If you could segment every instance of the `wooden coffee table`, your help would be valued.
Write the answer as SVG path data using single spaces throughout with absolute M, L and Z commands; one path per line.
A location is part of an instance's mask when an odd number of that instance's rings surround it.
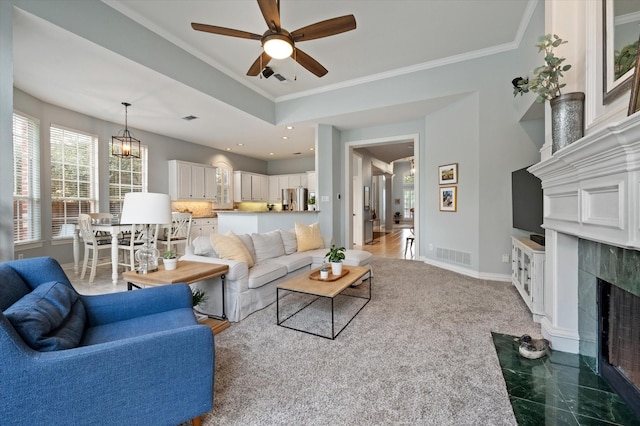
M 185 283 L 189 284 L 203 280 L 217 277 L 221 277 L 222 299 L 222 316 L 210 316 L 204 323 L 212 328 L 214 334 L 226 329 L 229 325 L 226 315 L 225 306 L 225 275 L 228 271 L 228 265 L 211 263 L 188 261 L 179 261 L 177 269 L 169 271 L 165 270 L 164 265 L 160 265 L 156 271 L 145 274 L 139 274 L 135 271 L 127 271 L 123 273 L 123 278 L 127 283 L 127 289 L 132 291 L 133 287 L 140 288 L 148 286 L 156 286 L 167 285 L 177 283 Z
M 299 331 L 333 340 L 337 337 L 364 307 L 371 299 L 371 293 L 372 277 L 370 267 L 350 266 L 343 266 L 343 270 L 348 270 L 348 273 L 335 281 L 320 281 L 309 278 L 310 275 L 318 271 L 318 269 L 300 275 L 277 285 L 277 298 L 276 302 L 277 318 L 277 325 Z M 318 298 L 326 298 L 331 300 L 331 336 L 327 336 L 292 327 L 284 324 L 288 320 L 315 302 Z M 335 309 L 334 301 L 336 297 L 341 294 L 348 288 L 367 275 L 368 275 L 368 296 L 364 297 L 356 295 L 344 294 L 346 296 L 363 299 L 367 300 L 341 329 L 336 334 L 335 329 L 334 315 Z M 315 299 L 284 319 L 280 319 L 280 290 L 317 296 Z

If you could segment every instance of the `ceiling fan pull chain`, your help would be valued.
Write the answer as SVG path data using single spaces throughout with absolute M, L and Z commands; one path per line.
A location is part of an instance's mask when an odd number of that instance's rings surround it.
M 298 67 L 297 56 L 297 48 L 294 47 L 294 81 L 297 81 L 297 71 Z

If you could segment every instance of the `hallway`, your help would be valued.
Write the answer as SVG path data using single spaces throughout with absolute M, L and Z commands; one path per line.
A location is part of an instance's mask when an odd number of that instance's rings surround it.
M 354 246 L 355 249 L 360 249 L 371 253 L 375 256 L 379 256 L 388 258 L 407 259 L 415 259 L 415 241 L 412 247 L 408 245 L 405 256 L 406 238 L 409 237 L 414 237 L 409 228 L 402 228 L 395 228 L 386 233 L 376 233 L 373 244 L 366 244 L 363 246 Z

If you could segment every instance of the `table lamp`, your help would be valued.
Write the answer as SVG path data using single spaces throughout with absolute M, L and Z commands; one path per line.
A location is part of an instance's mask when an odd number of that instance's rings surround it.
M 145 225 L 142 247 L 136 251 L 135 258 L 138 263 L 138 267 L 136 271 L 141 274 L 156 271 L 158 268 L 158 263 L 159 251 L 151 244 L 150 237 L 150 225 L 158 225 L 171 224 L 172 220 L 170 198 L 168 194 L 141 192 L 132 192 L 125 195 L 120 224 Z M 131 238 L 135 237 L 133 228 Z

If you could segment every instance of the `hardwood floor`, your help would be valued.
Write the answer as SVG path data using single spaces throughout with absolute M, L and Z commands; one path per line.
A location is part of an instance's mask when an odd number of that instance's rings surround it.
M 412 247 L 406 244 L 406 237 L 414 237 L 409 228 L 395 228 L 385 233 L 374 233 L 374 244 L 366 244 L 363 246 L 354 246 L 354 248 L 360 249 L 371 253 L 375 256 L 402 259 L 415 259 L 415 241 Z M 405 247 L 407 247 L 405 255 Z

